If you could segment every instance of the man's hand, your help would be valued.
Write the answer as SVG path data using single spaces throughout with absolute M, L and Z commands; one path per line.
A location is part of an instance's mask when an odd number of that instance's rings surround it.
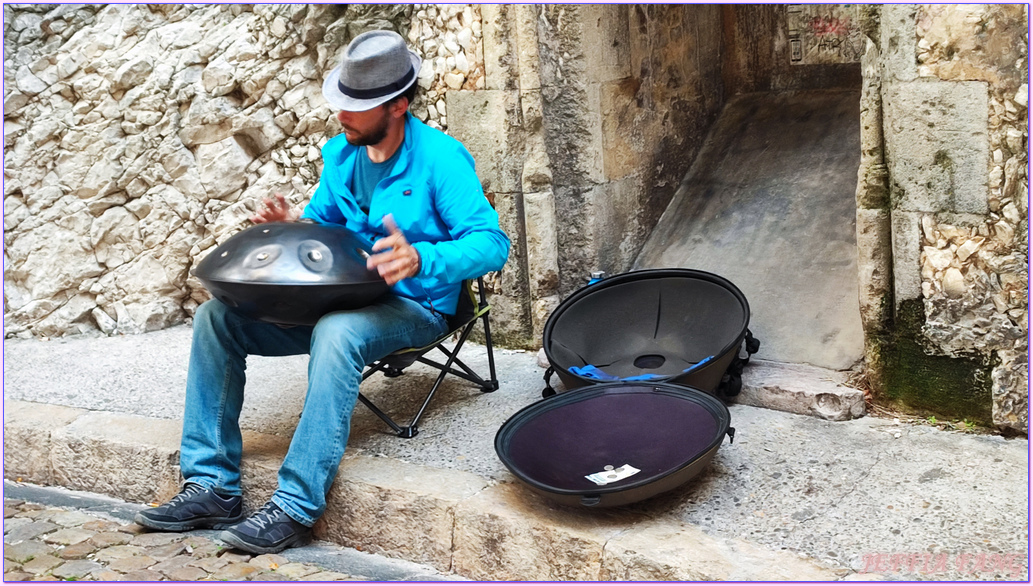
M 384 226 L 388 229 L 389 233 L 387 237 L 377 240 L 371 249 L 375 252 L 386 250 L 386 252 L 372 255 L 367 260 L 367 267 L 371 270 L 377 270 L 389 285 L 393 285 L 403 279 L 414 276 L 419 272 L 421 264 L 419 253 L 406 239 L 393 220 L 391 214 L 383 217 Z
M 264 198 L 260 208 L 250 219 L 253 223 L 258 224 L 270 222 L 292 222 L 298 219 L 300 214 L 290 209 L 290 206 L 282 194 L 275 194 L 273 198 Z

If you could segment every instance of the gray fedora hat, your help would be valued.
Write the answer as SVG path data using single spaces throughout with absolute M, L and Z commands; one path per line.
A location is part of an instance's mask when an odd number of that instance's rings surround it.
M 415 82 L 421 66 L 421 58 L 407 48 L 402 37 L 393 31 L 378 30 L 365 32 L 354 38 L 345 50 L 340 65 L 331 71 L 323 83 L 322 92 L 325 99 L 334 107 L 340 110 L 358 112 L 374 108 L 401 94 Z

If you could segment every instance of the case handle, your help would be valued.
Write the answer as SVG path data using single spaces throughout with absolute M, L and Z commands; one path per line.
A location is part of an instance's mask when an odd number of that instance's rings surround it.
M 542 391 L 542 398 L 548 398 L 555 395 L 556 393 L 555 389 L 551 385 L 551 377 L 555 371 L 553 367 L 551 366 L 546 369 L 544 376 L 545 387 Z
M 582 495 L 580 501 L 583 506 L 589 507 L 593 507 L 597 505 L 601 502 L 600 496 L 596 495 Z

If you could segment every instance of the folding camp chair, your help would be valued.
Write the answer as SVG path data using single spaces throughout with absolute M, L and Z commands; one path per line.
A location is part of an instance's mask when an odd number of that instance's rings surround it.
M 455 316 L 448 320 L 449 333 L 424 348 L 410 348 L 399 350 L 368 365 L 362 377 L 363 381 L 376 372 L 382 372 L 388 377 L 396 377 L 403 374 L 402 370 L 417 361 L 436 368 L 440 371 L 437 378 L 409 426 L 402 427 L 360 392 L 357 398 L 391 427 L 400 438 L 412 438 L 418 434 L 418 423 L 447 374 L 452 374 L 479 385 L 482 392 L 493 392 L 499 388 L 494 361 L 489 322 L 489 306 L 487 302 L 483 280 L 477 277 L 478 293 L 474 292 L 471 281 L 464 281 Z M 459 352 L 475 326 L 479 317 L 483 321 L 490 375 L 490 379 L 485 380 L 458 358 Z M 425 354 L 436 348 L 448 358 L 444 364 L 428 359 Z M 457 332 L 458 339 L 450 351 L 444 344 Z

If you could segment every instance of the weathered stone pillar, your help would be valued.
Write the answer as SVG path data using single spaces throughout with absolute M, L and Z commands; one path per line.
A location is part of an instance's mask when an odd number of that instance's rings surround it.
M 521 173 L 521 183 L 524 194 L 524 220 L 526 228 L 531 321 L 535 339 L 540 340 L 546 321 L 559 302 L 559 296 L 557 223 L 550 161 L 546 151 L 542 115 L 542 102 L 537 29 L 537 7 L 530 5 L 516 5 L 515 9 L 516 55 L 519 71 L 517 77 L 526 140 Z
M 562 225 L 557 227 L 556 241 L 559 250 L 557 261 L 560 294 L 567 294 L 585 282 L 584 274 L 599 267 L 595 230 L 592 188 L 602 181 L 601 150 L 598 146 L 598 94 L 592 91 L 585 76 L 587 55 L 591 51 L 584 42 L 582 11 L 592 9 L 585 6 L 542 6 L 528 7 L 539 16 L 525 20 L 536 33 L 538 49 L 540 94 L 542 105 L 542 127 L 547 155 L 553 163 L 552 185 L 555 215 L 561 218 Z
M 1024 7 L 1001 5 L 884 5 L 881 12 L 880 49 L 885 164 L 888 172 L 893 274 L 893 328 L 882 335 L 870 323 L 878 323 L 877 309 L 869 295 L 866 329 L 877 382 L 891 400 L 951 417 L 962 417 L 1024 431 L 1028 429 L 1026 296 L 1014 292 L 1028 283 L 1026 147 L 1027 98 L 1026 47 L 1028 43 Z M 860 211 L 870 191 L 866 185 L 875 168 L 866 154 L 859 177 L 859 249 L 862 228 L 875 222 L 878 214 Z M 871 288 L 862 290 L 862 308 L 875 282 L 874 271 L 862 277 Z M 866 80 L 876 74 L 866 66 Z M 973 25 L 987 34 L 973 34 Z
M 893 287 L 892 237 L 887 166 L 885 162 L 883 127 L 881 55 L 879 48 L 879 6 L 865 12 L 866 51 L 861 61 L 862 71 L 862 90 L 860 106 L 861 154 L 856 195 L 856 239 L 858 259 L 859 306 L 865 338 L 865 362 L 868 379 L 878 386 L 882 381 L 878 340 L 891 330 L 894 304 Z
M 531 347 L 540 343 L 545 320 L 558 302 L 556 224 L 550 165 L 544 146 L 542 123 L 541 90 L 538 74 L 536 7 L 521 5 L 484 5 L 481 10 L 485 61 L 485 91 L 449 92 L 447 96 L 449 112 L 462 112 L 464 116 L 450 120 L 450 132 L 465 143 L 478 162 L 478 171 L 488 193 L 493 194 L 503 227 L 513 241 L 509 263 L 502 273 L 502 282 L 493 301 L 500 339 L 505 345 Z
M 706 132 L 722 105 L 720 7 L 710 6 L 548 5 L 536 7 L 544 136 L 551 167 L 557 226 L 559 293 L 563 297 L 584 284 L 593 269 L 614 273 L 628 271 L 698 151 Z
M 875 39 L 866 39 L 866 51 L 861 61 L 863 82 L 860 108 L 861 124 L 861 158 L 856 195 L 857 215 L 857 235 L 860 305 L 863 328 L 870 333 L 881 333 L 886 330 L 892 317 L 892 270 L 888 172 L 884 158 L 883 115 L 881 89 L 880 51 L 877 44 L 878 32 L 877 27 L 873 32 Z M 878 27 L 878 12 L 867 16 Z

